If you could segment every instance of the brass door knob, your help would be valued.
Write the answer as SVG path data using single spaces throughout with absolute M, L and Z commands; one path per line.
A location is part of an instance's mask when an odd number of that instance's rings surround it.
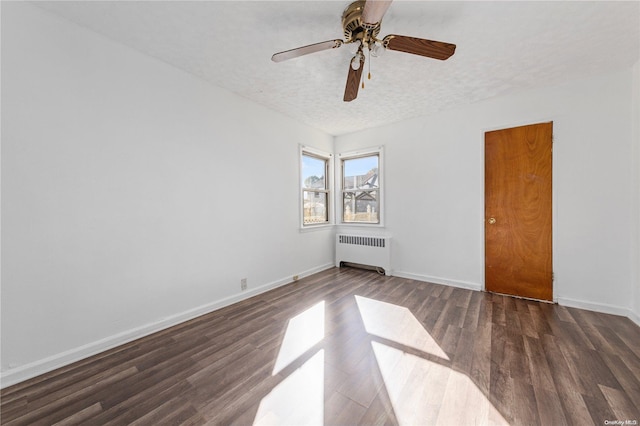
M 496 223 L 496 219 L 492 217 L 488 219 L 488 223 L 492 225 Z

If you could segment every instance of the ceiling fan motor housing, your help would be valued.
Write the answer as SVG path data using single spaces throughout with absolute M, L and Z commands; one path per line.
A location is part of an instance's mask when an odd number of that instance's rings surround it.
M 361 16 L 366 2 L 365 0 L 359 0 L 352 3 L 343 11 L 342 22 L 344 33 L 345 43 L 351 43 L 359 40 L 366 46 L 375 42 L 376 38 L 380 31 L 380 22 L 373 25 L 368 25 L 362 22 Z

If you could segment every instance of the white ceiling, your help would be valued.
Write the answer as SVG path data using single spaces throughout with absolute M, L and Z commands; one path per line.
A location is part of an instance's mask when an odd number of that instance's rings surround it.
M 446 62 L 393 51 L 370 61 L 372 78 L 352 103 L 342 101 L 351 53 L 347 46 L 279 63 L 270 60 L 273 53 L 313 43 L 342 37 L 341 14 L 350 1 L 78 1 L 35 2 L 38 6 L 265 106 L 333 135 L 338 135 L 432 113 L 499 95 L 604 73 L 633 65 L 640 57 L 640 2 L 582 1 L 525 2 L 519 1 L 472 2 L 395 0 L 382 22 L 381 36 L 392 33 L 449 42 L 457 45 L 456 53 Z

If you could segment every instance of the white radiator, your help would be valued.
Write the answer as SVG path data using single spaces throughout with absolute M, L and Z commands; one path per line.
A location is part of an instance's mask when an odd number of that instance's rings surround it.
M 342 262 L 351 263 L 382 268 L 387 276 L 391 274 L 391 237 L 368 236 L 336 234 L 336 266 L 340 266 Z

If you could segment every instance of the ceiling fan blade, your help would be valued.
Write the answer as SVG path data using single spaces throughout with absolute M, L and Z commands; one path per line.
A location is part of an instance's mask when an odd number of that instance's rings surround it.
M 352 68 L 351 63 L 349 65 L 348 78 L 347 78 L 344 96 L 344 101 L 349 102 L 356 99 L 358 93 L 361 77 L 364 67 L 364 57 L 362 54 L 360 57 L 360 66 L 357 71 Z
M 373 25 L 381 22 L 382 19 L 392 1 L 393 0 L 367 0 L 364 6 L 361 18 L 362 22 L 369 25 Z
M 391 34 L 385 37 L 383 41 L 385 47 L 389 49 L 423 56 L 441 60 L 445 60 L 454 54 L 457 45 L 448 43 L 412 37 Z
M 272 61 L 276 62 L 280 62 L 305 55 L 321 51 L 340 47 L 343 43 L 343 40 L 338 39 L 322 42 L 313 44 L 277 53 L 272 56 Z

